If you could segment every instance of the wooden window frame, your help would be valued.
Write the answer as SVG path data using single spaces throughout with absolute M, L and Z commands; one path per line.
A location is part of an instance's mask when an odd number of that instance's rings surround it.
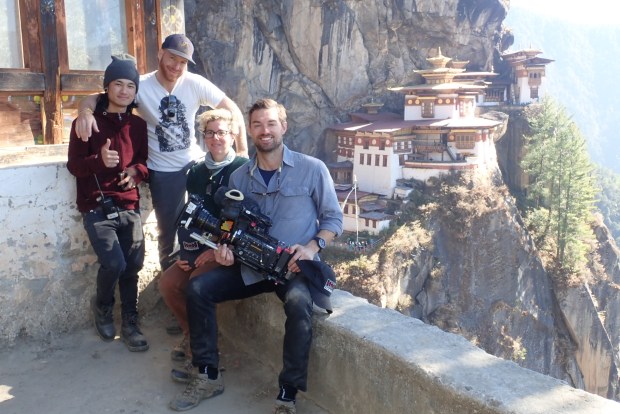
M 64 11 L 64 0 L 18 0 L 24 68 L 0 68 L 0 95 L 42 95 L 41 120 L 45 144 L 61 144 L 63 139 L 62 95 L 88 94 L 101 91 L 103 71 L 69 70 L 66 29 L 66 19 Z M 140 74 L 156 69 L 161 30 L 160 0 L 125 0 L 125 9 L 128 52 L 136 57 Z

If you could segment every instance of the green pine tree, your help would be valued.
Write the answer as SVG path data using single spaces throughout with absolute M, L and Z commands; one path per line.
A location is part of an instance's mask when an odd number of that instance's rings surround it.
M 554 267 L 563 271 L 574 272 L 586 261 L 587 250 L 585 240 L 592 236 L 589 225 L 595 202 L 596 188 L 593 167 L 588 154 L 585 140 L 576 125 L 566 113 L 564 108 L 550 98 L 546 98 L 540 104 L 530 105 L 526 111 L 526 117 L 530 125 L 531 135 L 526 137 L 526 154 L 522 161 L 522 167 L 529 177 L 526 218 L 529 228 L 535 236 L 535 240 L 539 248 L 548 253 Z

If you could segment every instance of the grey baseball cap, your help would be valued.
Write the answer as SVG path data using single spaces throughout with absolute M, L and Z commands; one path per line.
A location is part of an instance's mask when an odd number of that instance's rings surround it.
M 167 36 L 162 44 L 161 48 L 167 50 L 172 53 L 185 59 L 195 64 L 192 58 L 194 51 L 194 47 L 192 42 L 183 34 L 172 34 Z

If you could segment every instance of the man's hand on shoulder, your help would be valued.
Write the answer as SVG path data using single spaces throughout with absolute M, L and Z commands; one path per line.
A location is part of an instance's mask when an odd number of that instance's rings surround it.
M 97 103 L 97 94 L 92 95 L 88 95 L 80 101 L 79 106 L 78 116 L 76 119 L 75 130 L 76 134 L 82 141 L 87 142 L 93 131 L 98 133 L 99 129 L 93 114 L 93 108 L 95 108 Z
M 81 110 L 76 120 L 76 134 L 82 141 L 87 142 L 93 131 L 98 133 L 99 131 L 95 118 L 94 118 L 92 110 Z

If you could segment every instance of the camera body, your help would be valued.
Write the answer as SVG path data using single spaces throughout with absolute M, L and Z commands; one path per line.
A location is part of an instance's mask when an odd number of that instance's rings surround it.
M 239 190 L 229 190 L 225 187 L 221 187 L 216 193 L 215 200 L 223 207 L 219 218 L 211 214 L 204 206 L 200 197 L 191 195 L 179 219 L 179 225 L 194 231 L 191 237 L 212 248 L 217 248 L 217 244 L 211 242 L 210 235 L 216 236 L 220 244 L 228 244 L 237 260 L 258 272 L 264 277 L 277 283 L 286 283 L 288 271 L 287 265 L 291 257 L 291 253 L 287 246 L 282 242 L 268 234 L 271 226 L 271 220 L 260 212 L 256 203 L 246 199 Z
M 97 200 L 101 207 L 103 212 L 108 220 L 114 219 L 119 217 L 119 212 L 118 208 L 114 203 L 113 198 L 105 196 L 101 196 L 97 198 Z

